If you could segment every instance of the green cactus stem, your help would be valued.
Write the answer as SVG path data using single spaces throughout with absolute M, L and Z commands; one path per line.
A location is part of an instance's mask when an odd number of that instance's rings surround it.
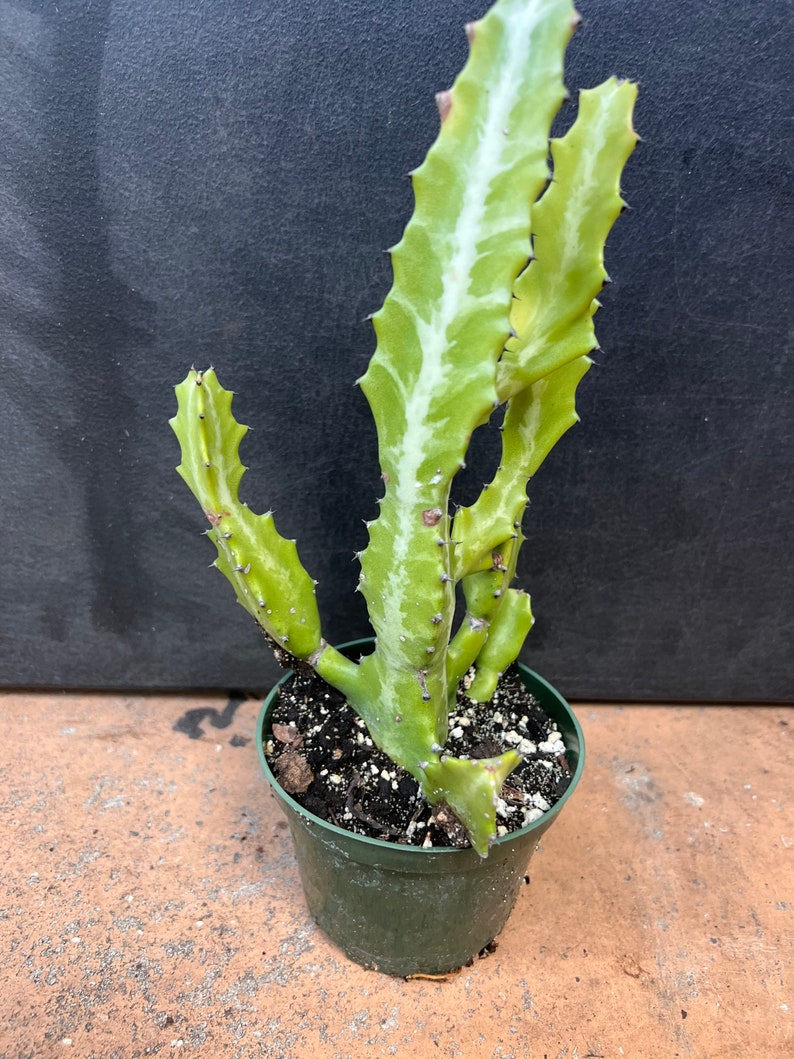
M 568 133 L 552 143 L 553 180 L 549 183 L 549 129 L 564 98 L 563 61 L 566 45 L 579 20 L 570 0 L 499 0 L 482 20 L 468 28 L 470 57 L 452 88 L 437 97 L 442 127 L 424 162 L 412 174 L 416 208 L 401 241 L 390 251 L 395 281 L 382 309 L 372 317 L 378 345 L 360 384 L 375 419 L 385 489 L 363 553 L 358 587 L 365 597 L 375 638 L 375 651 L 355 664 L 323 641 L 313 582 L 298 558 L 295 543 L 278 535 L 271 514 L 255 515 L 237 497 L 244 469 L 237 451 L 246 430 L 231 414 L 231 397 L 212 372 L 192 372 L 177 389 L 180 410 L 172 422 L 184 453 L 179 471 L 208 515 L 219 568 L 231 580 L 240 602 L 278 646 L 308 663 L 342 692 L 366 723 L 375 743 L 416 778 L 429 801 L 447 803 L 466 826 L 474 849 L 485 856 L 496 832 L 495 806 L 502 784 L 521 758 L 512 750 L 490 760 L 460 760 L 444 752 L 450 708 L 463 677 L 473 700 L 490 700 L 501 672 L 516 658 L 533 621 L 530 597 L 514 586 L 529 481 L 562 435 L 576 422 L 575 389 L 590 365 L 596 297 L 605 281 L 604 240 L 623 205 L 619 185 L 622 168 L 636 141 L 630 122 L 637 87 L 613 78 L 580 96 L 579 115 Z M 473 433 L 504 406 L 501 459 L 491 481 L 474 503 L 451 514 L 451 491 Z M 466 617 L 454 628 L 457 595 L 465 601 Z

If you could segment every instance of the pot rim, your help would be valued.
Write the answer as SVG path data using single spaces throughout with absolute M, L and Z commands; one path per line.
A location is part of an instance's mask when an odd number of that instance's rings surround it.
M 306 809 L 284 790 L 276 778 L 265 755 L 263 732 L 266 719 L 271 710 L 279 688 L 294 675 L 290 669 L 274 686 L 264 699 L 257 718 L 256 739 L 259 760 L 268 781 L 279 798 L 307 824 L 316 826 L 372 849 L 398 850 L 408 856 L 471 856 L 475 851 L 470 847 L 463 848 L 434 846 L 426 847 L 395 843 L 350 831 L 320 817 Z M 575 734 L 578 756 L 577 764 L 567 789 L 558 801 L 538 819 L 522 828 L 497 837 L 490 846 L 489 855 L 500 847 L 522 840 L 534 831 L 545 831 L 559 813 L 578 785 L 583 771 L 585 759 L 585 745 L 582 729 L 569 703 L 554 686 L 525 664 L 518 662 L 519 669 L 557 700 L 566 713 Z M 342 650 L 373 642 L 369 639 L 347 642 L 337 649 Z M 574 740 L 565 739 L 567 749 Z M 543 704 L 544 712 L 549 712 Z

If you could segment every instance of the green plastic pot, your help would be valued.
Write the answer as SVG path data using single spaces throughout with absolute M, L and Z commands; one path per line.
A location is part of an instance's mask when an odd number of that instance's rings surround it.
M 473 849 L 429 848 L 399 845 L 351 833 L 308 812 L 280 787 L 265 757 L 264 744 L 271 736 L 271 714 L 279 687 L 273 689 L 263 704 L 256 731 L 260 762 L 286 816 L 293 836 L 301 878 L 310 912 L 321 929 L 358 964 L 393 975 L 442 974 L 459 968 L 496 938 L 510 915 L 534 849 L 576 788 L 584 766 L 584 743 L 581 729 L 568 703 L 551 685 L 527 667 L 519 665 L 524 684 L 558 726 L 566 746 L 573 779 L 562 798 L 538 820 L 524 828 L 496 840 L 487 858 L 480 858 Z

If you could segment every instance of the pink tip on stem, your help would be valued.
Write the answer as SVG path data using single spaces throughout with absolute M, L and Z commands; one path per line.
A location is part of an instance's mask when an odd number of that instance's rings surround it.
M 435 98 L 442 124 L 444 123 L 450 112 L 452 105 L 452 97 L 450 91 L 446 90 L 436 94 Z

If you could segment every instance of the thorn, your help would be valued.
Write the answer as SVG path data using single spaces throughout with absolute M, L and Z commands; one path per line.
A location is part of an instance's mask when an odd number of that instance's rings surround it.
M 477 22 L 470 22 L 465 25 L 465 30 L 468 42 L 470 46 L 473 44 L 476 36 L 477 26 Z
M 570 27 L 573 33 L 579 28 L 582 23 L 582 15 L 577 11 L 575 10 L 570 22 Z
M 440 612 L 433 615 L 430 620 L 434 624 L 440 624 L 443 619 L 443 614 Z
M 442 584 L 445 583 L 449 583 L 453 581 L 453 578 L 446 573 L 442 573 L 440 580 Z
M 205 414 L 200 412 L 198 417 L 200 420 L 204 420 L 205 418 Z
M 605 286 L 609 285 L 613 282 L 610 276 L 606 273 L 605 274 L 603 280 L 603 285 Z

